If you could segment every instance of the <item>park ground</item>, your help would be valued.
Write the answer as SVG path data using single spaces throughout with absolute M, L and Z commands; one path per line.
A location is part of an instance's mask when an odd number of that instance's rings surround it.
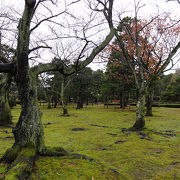
M 153 117 L 146 117 L 146 129 L 140 132 L 129 132 L 124 129 L 132 126 L 135 119 L 135 107 L 129 107 L 125 109 L 118 109 L 113 107 L 105 108 L 99 105 L 100 106 L 89 106 L 77 111 L 72 105 L 69 108 L 70 117 L 65 117 L 61 116 L 61 110 L 59 106 L 57 109 L 48 109 L 45 107 L 41 107 L 43 114 L 42 118 L 45 129 L 45 137 L 46 145 L 52 147 L 60 146 L 69 152 L 74 153 L 82 154 L 94 159 L 93 161 L 81 159 L 72 159 L 65 157 L 37 157 L 36 163 L 34 166 L 34 172 L 30 179 L 61 180 L 116 180 L 120 179 L 135 180 L 153 179 L 154 180 L 176 180 L 180 179 L 180 108 L 171 108 L 157 107 L 153 109 L 154 115 Z M 10 127 L 0 127 L 0 159 L 5 152 L 7 148 L 11 147 L 14 141 Z M 16 123 L 18 119 L 20 111 L 20 107 L 18 106 L 13 109 L 13 122 Z M 3 179 L 7 166 L 6 164 L 0 162 L 0 179 Z

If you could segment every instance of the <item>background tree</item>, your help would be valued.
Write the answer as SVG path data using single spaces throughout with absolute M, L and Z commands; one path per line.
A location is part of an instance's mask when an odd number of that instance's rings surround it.
M 42 74 L 38 77 L 40 77 L 40 84 L 42 91 L 43 89 L 44 96 L 47 102 L 47 108 L 49 109 L 53 108 L 51 106 L 52 100 L 54 89 L 54 85 L 52 81 L 52 78 L 47 75 L 49 74 L 43 74 L 42 76 Z
M 5 125 L 12 124 L 11 110 L 9 104 L 9 90 L 12 79 L 12 74 L 2 73 L 0 75 L 0 125 Z M 1 44 L 1 32 L 0 35 L 0 62 L 3 63 L 8 63 L 13 61 L 14 51 L 13 49 L 12 49 L 8 46 Z
M 101 70 L 96 70 L 98 71 L 93 71 L 92 74 L 92 84 L 90 89 L 91 93 L 91 97 L 90 97 L 91 102 L 103 102 L 102 93 L 102 85 L 104 81 L 104 72 Z
M 12 121 L 11 112 L 8 100 L 8 96 L 9 82 L 10 78 L 8 74 L 1 74 L 0 77 L 0 83 L 1 81 L 0 86 L 0 125 L 7 125 L 12 123 Z
M 110 51 L 111 55 L 110 55 L 108 64 L 107 65 L 106 74 L 109 80 L 111 80 L 118 84 L 118 91 L 121 107 L 122 108 L 123 108 L 127 105 L 128 97 L 129 99 L 129 94 L 132 90 L 133 89 L 134 81 L 133 75 L 130 70 L 124 58 L 122 53 L 118 51 L 114 51 L 112 48 L 112 46 L 108 46 L 108 51 Z
M 72 79 L 69 78 L 69 80 L 66 76 L 62 75 L 61 76 L 62 80 L 61 81 L 61 95 L 60 93 L 61 97 L 60 95 L 61 99 L 61 102 L 63 111 L 62 115 L 65 116 L 69 116 L 68 111 L 66 104 L 67 104 L 65 94 L 67 90 L 67 89 L 69 86 L 72 80 Z
M 88 67 L 78 72 L 72 81 L 71 87 L 70 87 L 72 95 L 73 95 L 73 99 L 77 102 L 77 109 L 79 109 L 83 108 L 83 105 L 85 101 L 88 105 L 88 101 L 91 97 L 91 93 L 92 81 L 92 72 L 91 68 L 88 68 Z
M 171 80 L 172 81 L 170 81 L 162 95 L 162 97 L 163 101 L 168 102 L 180 103 L 180 76 L 176 76 L 174 79 L 172 75 Z

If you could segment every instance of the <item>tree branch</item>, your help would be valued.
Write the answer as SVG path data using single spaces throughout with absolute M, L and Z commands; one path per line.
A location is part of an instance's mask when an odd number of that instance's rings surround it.
M 53 18 L 57 17 L 62 14 L 66 12 L 66 10 L 62 12 L 52 16 L 48 17 L 44 19 L 43 19 L 36 24 L 30 31 L 32 32 L 33 31 L 38 27 L 39 27 L 40 24 L 46 21 L 48 21 Z
M 64 61 L 61 61 L 57 63 L 51 62 L 53 63 L 40 64 L 35 66 L 31 68 L 31 71 L 37 75 L 43 73 L 43 72 L 56 71 L 60 71 L 58 72 L 63 73 L 64 69 L 66 68 L 63 62 Z
M 165 69 L 166 68 L 173 57 L 180 48 L 180 41 L 173 49 L 169 54 L 169 55 L 166 60 L 158 71 L 157 74 L 158 75 L 160 75 Z
M 29 54 L 32 52 L 41 48 L 52 49 L 52 47 L 46 46 L 39 46 L 34 48 L 33 48 L 29 50 Z
M 59 63 L 54 63 L 40 64 L 31 68 L 31 69 L 36 75 L 40 74 L 44 72 L 53 71 L 58 71 L 63 74 L 66 75 L 70 75 L 76 72 L 81 70 L 87 66 L 87 65 L 91 63 L 97 54 L 102 51 L 111 40 L 113 37 L 115 33 L 115 29 L 113 28 L 112 28 L 106 38 L 100 45 L 95 48 L 94 48 L 89 57 L 85 58 L 87 59 L 79 63 L 77 67 L 76 64 L 71 66 L 71 67 L 66 66 L 63 62 L 64 61 L 57 62 Z
M 107 36 L 106 38 L 100 45 L 93 49 L 93 50 L 89 56 L 90 57 L 85 58 L 87 59 L 83 61 L 81 63 L 80 61 L 78 68 L 75 70 L 78 71 L 82 69 L 92 62 L 96 55 L 100 52 L 107 46 L 114 36 L 115 32 L 115 30 L 116 29 L 112 28 L 111 27 L 110 32 Z
M 11 73 L 15 72 L 15 64 L 13 63 L 0 63 L 0 73 Z

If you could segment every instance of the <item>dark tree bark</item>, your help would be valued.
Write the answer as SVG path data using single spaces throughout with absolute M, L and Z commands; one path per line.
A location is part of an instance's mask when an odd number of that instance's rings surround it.
M 150 87 L 147 89 L 146 100 L 146 116 L 153 116 L 152 110 L 153 100 L 154 92 L 152 87 Z
M 48 105 L 47 108 L 49 109 L 53 108 L 51 106 L 51 95 L 47 95 L 47 101 Z
M 83 98 L 80 92 L 79 95 L 77 97 L 77 105 L 76 109 L 82 109 L 83 107 Z
M 123 91 L 120 95 L 120 107 L 124 109 L 125 107 L 125 95 Z
M 56 108 L 58 104 L 58 100 L 56 99 L 55 98 L 54 104 L 54 108 Z
M 7 125 L 12 124 L 11 110 L 9 105 L 8 98 L 8 92 L 9 84 L 8 86 L 9 82 L 8 83 L 9 79 L 9 75 L 7 74 L 3 74 L 0 78 L 0 125 Z

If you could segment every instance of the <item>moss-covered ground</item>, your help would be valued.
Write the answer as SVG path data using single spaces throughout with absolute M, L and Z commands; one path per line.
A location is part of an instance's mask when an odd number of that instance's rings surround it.
M 72 159 L 64 157 L 38 157 L 34 169 L 34 174 L 30 179 L 77 180 L 116 180 L 121 179 L 138 180 L 151 179 L 156 180 L 160 179 L 164 180 L 180 179 L 180 109 L 159 107 L 153 108 L 154 116 L 152 117 L 146 117 L 146 129 L 141 132 L 132 132 L 122 131 L 122 128 L 127 128 L 133 125 L 135 118 L 135 107 L 131 107 L 123 110 L 110 107 L 106 109 L 101 105 L 92 107 L 92 106 L 78 110 L 72 107 L 69 107 L 70 117 L 65 117 L 61 116 L 61 111 L 60 107 L 56 109 L 47 109 L 46 107 L 42 107 L 43 116 L 42 117 L 43 123 L 45 127 L 45 135 L 46 145 L 51 147 L 58 146 L 65 148 L 68 152 L 82 154 L 91 157 L 97 161 L 91 161 L 80 159 Z M 11 132 L 11 128 L 4 128 L 0 127 L 0 156 L 1 158 L 7 148 L 11 147 L 14 140 Z M 13 121 L 16 123 L 20 112 L 20 107 L 13 108 Z M 2 163 L 0 165 L 0 179 L 3 178 L 7 165 Z M 123 176 L 121 177 L 112 171 L 117 171 Z

